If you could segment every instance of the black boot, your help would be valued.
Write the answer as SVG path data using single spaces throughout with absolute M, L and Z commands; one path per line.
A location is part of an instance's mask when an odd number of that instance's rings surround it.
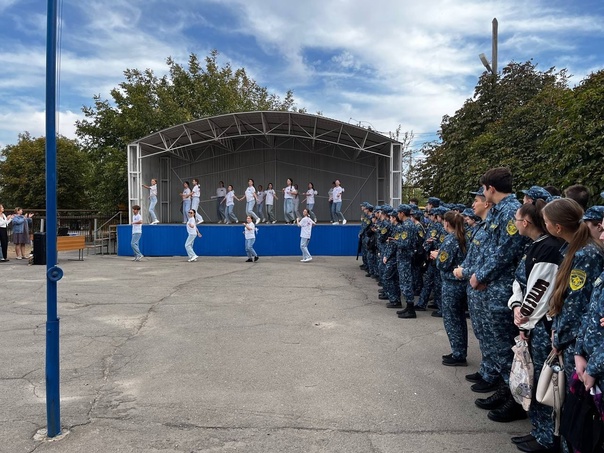
M 486 398 L 480 398 L 475 400 L 475 404 L 480 408 L 487 410 L 497 409 L 503 405 L 507 400 L 510 395 L 510 391 L 508 386 L 504 384 L 501 384 L 494 394 Z
M 406 311 L 398 315 L 399 318 L 404 319 L 412 319 L 416 318 L 416 314 L 414 306 L 414 304 L 412 301 L 411 303 L 407 302 L 406 309 Z
M 527 417 L 527 414 L 520 404 L 516 402 L 513 398 L 510 393 L 505 402 L 498 409 L 492 410 L 488 413 L 488 418 L 493 421 L 505 423 L 528 418 Z

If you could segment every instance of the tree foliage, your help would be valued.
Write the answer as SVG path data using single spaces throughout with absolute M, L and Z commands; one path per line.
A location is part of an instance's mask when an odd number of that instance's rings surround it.
M 602 161 L 604 154 L 604 70 L 589 76 L 573 89 L 569 88 L 567 70 L 555 71 L 555 67 L 542 72 L 531 61 L 520 64 L 512 62 L 505 67 L 500 75 L 482 74 L 473 96 L 452 116 L 443 117 L 440 133 L 441 141 L 424 145 L 423 153 L 426 157 L 421 167 L 415 170 L 414 179 L 430 194 L 451 201 L 465 201 L 469 190 L 476 189 L 479 177 L 489 168 L 497 166 L 509 166 L 515 177 L 515 188 L 519 189 L 537 185 L 554 185 L 561 188 L 578 183 L 587 185 L 593 193 L 599 193 L 604 187 L 604 168 Z
M 0 163 L 0 198 L 5 207 L 11 207 L 20 206 L 29 209 L 45 209 L 46 201 L 45 146 L 46 142 L 45 138 L 32 138 L 28 133 L 19 134 L 19 142 L 15 145 L 7 145 L 1 153 L 6 157 L 6 161 Z M 59 209 L 80 209 L 88 207 L 87 194 L 88 175 L 90 174 L 90 166 L 87 153 L 83 152 L 77 142 L 63 137 L 57 137 L 57 204 Z
M 135 140 L 174 125 L 204 117 L 237 112 L 261 110 L 304 111 L 296 108 L 292 92 L 288 91 L 283 99 L 259 85 L 248 76 L 244 68 L 233 69 L 229 63 L 222 66 L 217 63 L 218 51 L 212 51 L 203 65 L 196 54 L 190 54 L 187 67 L 177 64 L 172 58 L 167 58 L 168 74 L 159 77 L 151 70 L 128 69 L 124 72 L 125 80 L 110 92 L 113 101 L 103 99 L 98 95 L 94 96 L 94 105 L 83 108 L 85 119 L 76 123 L 77 133 L 95 165 L 95 179 L 98 185 L 93 197 L 93 202 L 99 209 L 112 210 L 127 200 L 126 146 Z

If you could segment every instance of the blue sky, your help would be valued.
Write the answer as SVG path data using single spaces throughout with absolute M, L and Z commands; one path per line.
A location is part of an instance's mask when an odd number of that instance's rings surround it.
M 522 62 L 532 58 L 539 68 L 568 68 L 574 85 L 591 72 L 604 68 L 604 2 L 600 0 L 500 0 L 494 1 L 472 0 L 306 0 L 299 2 L 278 0 L 120 0 L 83 1 L 63 0 L 61 11 L 59 133 L 72 138 L 83 105 L 91 105 L 95 93 L 110 100 L 109 91 L 122 81 L 125 68 L 153 69 L 158 76 L 167 72 L 166 59 L 169 55 L 183 65 L 192 51 L 203 58 L 213 49 L 220 51 L 220 62 L 243 68 L 261 85 L 282 96 L 292 88 L 297 105 L 341 121 L 368 126 L 388 134 L 400 125 L 403 132 L 414 131 L 416 147 L 434 138 L 444 114 L 452 115 L 470 97 L 483 68 L 477 54 L 491 55 L 491 20 L 496 16 L 499 22 L 499 68 L 511 61 Z M 27 131 L 36 137 L 44 135 L 46 2 L 35 0 L 0 0 L 0 147 L 18 142 L 18 134 Z

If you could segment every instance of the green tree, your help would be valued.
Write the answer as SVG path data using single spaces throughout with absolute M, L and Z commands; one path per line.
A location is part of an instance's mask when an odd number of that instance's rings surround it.
M 555 72 L 554 68 L 540 72 L 531 61 L 520 64 L 513 62 L 504 67 L 500 75 L 494 76 L 485 72 L 478 81 L 473 98 L 467 100 L 453 116 L 445 116 L 441 124 L 440 135 L 442 142 L 429 144 L 423 151 L 426 156 L 421 167 L 415 171 L 414 179 L 430 194 L 449 201 L 464 201 L 468 199 L 467 191 L 476 189 L 480 175 L 489 168 L 497 166 L 509 166 L 516 176 L 516 187 L 522 187 L 526 184 L 547 183 L 552 180 L 555 167 L 542 148 L 543 142 L 560 116 L 562 102 L 568 92 L 566 71 Z
M 551 125 L 551 131 L 544 140 L 542 154 L 551 156 L 551 166 L 556 170 L 557 184 L 561 187 L 567 187 L 574 184 L 584 184 L 589 188 L 591 193 L 595 195 L 594 204 L 602 204 L 598 195 L 604 188 L 604 69 L 591 74 L 569 93 L 565 96 L 561 105 L 561 109 L 556 122 Z
M 46 195 L 45 186 L 46 182 L 45 165 L 45 138 L 33 138 L 27 132 L 19 135 L 19 139 L 17 145 L 8 145 L 1 151 L 7 159 L 0 164 L 0 198 L 5 206 L 20 206 L 32 209 L 45 209 Z M 90 171 L 90 166 L 87 153 L 82 150 L 76 141 L 59 136 L 57 140 L 57 201 L 59 209 L 80 209 L 89 207 L 87 190 Z
M 83 108 L 85 119 L 76 123 L 76 133 L 89 153 L 94 166 L 94 177 L 96 188 L 92 198 L 93 206 L 106 211 L 112 211 L 120 204 L 125 204 L 127 200 L 126 146 L 137 139 L 174 125 L 204 117 L 236 112 L 260 110 L 305 111 L 296 108 L 292 92 L 288 91 L 283 100 L 252 80 L 243 68 L 234 69 L 228 63 L 221 67 L 217 62 L 218 52 L 213 50 L 203 65 L 195 54 L 190 55 L 187 68 L 179 64 L 171 58 L 167 58 L 168 74 L 158 78 L 151 70 L 127 69 L 124 74 L 126 80 L 111 91 L 112 103 L 94 95 L 94 105 Z

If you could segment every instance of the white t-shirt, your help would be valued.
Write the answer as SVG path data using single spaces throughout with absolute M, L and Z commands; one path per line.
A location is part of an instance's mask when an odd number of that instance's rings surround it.
M 313 189 L 310 189 L 306 192 L 307 204 L 314 204 L 315 202 L 315 198 L 314 198 L 318 193 L 317 191 Z
M 226 195 L 226 206 L 233 206 L 234 204 L 234 191 L 228 191 Z
M 185 200 L 190 198 L 191 191 L 190 188 L 185 188 L 182 193 L 182 199 Z
M 245 235 L 245 239 L 255 239 L 255 235 L 256 227 L 254 223 L 252 222 L 251 222 L 247 224 L 244 230 Z M 248 228 L 252 227 L 251 228 L 251 229 Z
M 196 235 L 197 233 L 196 221 L 195 217 L 190 217 L 187 222 L 186 226 L 188 235 Z
M 307 216 L 302 218 L 299 222 L 301 229 L 300 237 L 310 239 L 311 237 L 311 232 L 313 223 L 311 219 Z
M 246 202 L 249 202 L 255 200 L 255 199 L 254 195 L 256 191 L 254 187 L 249 185 L 245 192 L 246 200 Z
M 287 186 L 284 190 L 284 199 L 292 199 L 293 197 L 292 193 L 293 187 L 291 186 Z
M 150 197 L 157 197 L 157 186 L 158 185 L 154 184 L 149 187 L 150 193 Z
M 139 214 L 134 215 L 132 219 L 133 224 L 132 225 L 132 234 L 138 233 L 142 233 L 142 224 L 140 223 L 134 223 L 142 221 L 142 216 L 139 211 Z
M 335 203 L 340 202 L 342 202 L 342 192 L 344 192 L 344 188 L 340 187 L 341 186 L 337 186 L 333 188 L 333 194 L 332 192 L 333 200 Z
M 258 191 L 257 194 L 257 203 L 260 204 L 264 202 L 266 193 L 265 191 Z
M 199 185 L 195 185 L 192 190 L 192 197 L 195 198 L 199 198 L 200 196 L 200 189 Z
M 224 187 L 218 187 L 216 190 L 216 196 L 219 197 L 225 197 L 227 192 L 227 189 Z
M 265 191 L 265 204 L 268 205 L 273 205 L 275 192 L 273 189 L 269 189 Z

